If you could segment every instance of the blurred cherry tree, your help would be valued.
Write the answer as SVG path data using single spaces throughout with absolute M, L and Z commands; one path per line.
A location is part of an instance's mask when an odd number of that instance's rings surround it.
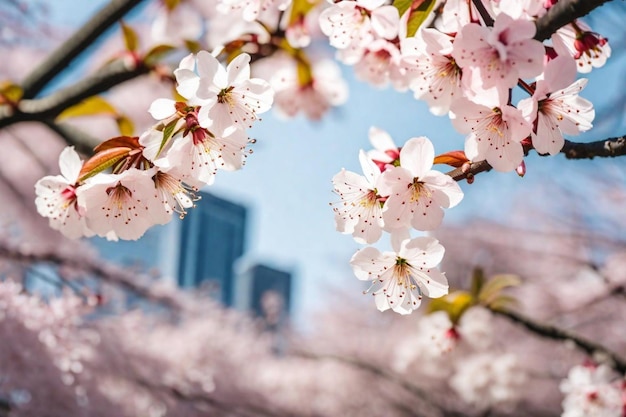
M 623 50 L 625 35 L 610 41 L 588 25 L 618 26 L 626 13 L 623 3 L 598 0 L 368 1 L 112 0 L 75 32 L 50 23 L 45 2 L 12 0 L 0 4 L 0 139 L 3 161 L 0 165 L 0 336 L 0 416 L 132 415 L 317 416 L 626 416 L 626 339 L 623 334 L 626 243 L 623 236 L 626 193 L 621 157 L 626 154 L 626 140 L 619 132 L 579 142 L 567 139 L 599 125 L 618 125 L 625 104 L 623 94 L 607 105 L 585 99 L 586 73 L 601 71 Z M 349 261 L 354 275 L 367 283 L 375 305 L 335 290 L 308 330 L 267 331 L 261 320 L 224 308 L 202 295 L 182 291 L 149 274 L 108 265 L 82 237 L 98 236 L 111 240 L 140 238 L 150 227 L 184 217 L 200 203 L 196 193 L 252 158 L 249 130 L 268 110 L 288 119 L 299 115 L 318 121 L 346 102 L 349 92 L 338 62 L 350 68 L 358 79 L 377 88 L 392 88 L 426 102 L 433 117 L 447 117 L 466 142 L 442 153 L 435 137 L 393 138 L 380 127 L 369 128 L 372 149 L 358 154 L 363 174 L 343 169 L 333 177 L 335 228 L 364 246 Z M 477 175 L 486 183 L 503 172 L 526 173 L 526 159 L 541 155 L 553 174 L 516 203 L 514 226 L 476 218 L 456 226 L 445 224 L 443 211 L 465 203 Z M 561 155 L 586 170 L 580 177 L 561 172 L 547 158 Z M 53 283 L 56 294 L 34 294 L 26 283 L 29 276 Z M 122 302 L 129 294 L 143 301 L 131 309 Z M 578 200 L 589 206 L 581 212 L 574 209 Z

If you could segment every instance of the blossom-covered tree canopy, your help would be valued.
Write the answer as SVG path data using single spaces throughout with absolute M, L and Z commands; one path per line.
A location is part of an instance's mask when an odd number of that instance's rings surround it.
M 591 27 L 626 14 L 623 4 L 604 0 L 261 0 L 112 0 L 77 30 L 58 38 L 43 1 L 14 0 L 0 6 L 0 49 L 7 58 L 0 66 L 0 143 L 5 161 L 0 168 L 0 191 L 6 214 L 0 224 L 0 369 L 0 416 L 130 415 L 317 416 L 626 416 L 626 340 L 623 335 L 626 183 L 624 168 L 625 136 L 576 140 L 570 138 L 606 125 L 619 107 L 593 102 L 587 75 L 607 70 L 613 59 L 622 60 L 626 35 L 610 41 Z M 342 158 L 359 172 L 336 166 L 327 186 L 335 229 L 360 248 L 339 266 L 366 283 L 367 303 L 334 290 L 311 326 L 303 332 L 230 310 L 201 295 L 170 287 L 147 273 L 109 265 L 91 250 L 87 238 L 138 240 L 152 228 L 189 215 L 202 202 L 198 193 L 246 166 L 257 140 L 260 147 L 269 137 L 249 137 L 268 115 L 317 121 L 339 114 L 355 83 L 343 79 L 349 70 L 360 83 L 357 88 L 391 89 L 425 103 L 431 118 L 448 122 L 465 139 L 445 150 L 440 138 L 420 133 L 420 120 L 406 127 L 406 137 L 391 136 L 393 126 L 367 125 L 370 145 Z M 580 167 L 594 157 L 600 167 L 583 179 L 554 169 L 516 205 L 529 235 L 511 225 L 448 222 L 464 206 L 478 213 L 498 198 L 476 201 L 472 184 L 479 175 L 496 196 L 499 175 L 525 176 L 529 159 L 549 166 L 562 154 Z M 266 187 L 307 200 L 307 183 L 293 189 L 273 180 Z M 32 277 L 58 286 L 55 294 L 33 292 Z M 88 76 L 68 67 L 78 61 L 92 67 Z M 284 178 L 290 175 L 278 157 L 271 164 Z M 302 169 L 309 163 L 307 154 L 293 156 Z M 70 73 L 71 82 L 56 85 L 61 75 Z M 572 200 L 590 202 L 579 212 Z

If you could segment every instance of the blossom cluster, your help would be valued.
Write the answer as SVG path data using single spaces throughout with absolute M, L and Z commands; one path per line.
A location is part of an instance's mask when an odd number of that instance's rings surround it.
M 240 54 L 225 67 L 214 57 L 204 50 L 184 58 L 174 72 L 177 82 L 177 92 L 184 101 L 177 101 L 163 98 L 155 100 L 150 107 L 149 112 L 158 122 L 139 137 L 117 137 L 104 142 L 96 148 L 96 154 L 84 164 L 73 148 L 67 148 L 59 155 L 61 175 L 44 177 L 36 183 L 36 204 L 39 214 L 49 218 L 50 226 L 71 238 L 96 235 L 110 239 L 139 239 L 150 226 L 168 223 L 176 211 L 182 218 L 197 199 L 193 191 L 205 185 L 213 183 L 218 170 L 235 171 L 243 166 L 249 139 L 245 131 L 272 105 L 273 91 L 266 81 L 250 77 L 249 54 Z M 111 167 L 113 172 L 104 172 Z
M 451 177 L 432 169 L 434 158 L 434 147 L 427 137 L 410 138 L 400 150 L 388 134 L 378 128 L 370 128 L 370 139 L 376 149 L 367 154 L 362 150 L 359 157 L 364 176 L 344 169 L 333 177 L 334 191 L 342 199 L 334 205 L 336 229 L 342 233 L 351 234 L 358 243 L 371 244 L 379 240 L 384 231 L 390 233 L 394 252 L 382 252 L 371 246 L 360 250 L 353 256 L 351 263 L 357 278 L 372 281 L 372 291 L 378 309 L 382 311 L 390 308 L 401 314 L 407 314 L 419 307 L 423 294 L 434 299 L 448 293 L 448 285 L 445 276 L 435 268 L 443 258 L 444 249 L 435 238 L 428 237 L 410 238 L 410 230 L 428 231 L 437 228 L 443 219 L 444 209 L 457 205 L 463 197 L 460 187 Z
M 595 112 L 591 103 L 578 95 L 587 83 L 586 79 L 576 79 L 577 72 L 587 72 L 603 65 L 611 51 L 607 41 L 583 23 L 575 21 L 558 30 L 547 45 L 537 39 L 534 20 L 542 16 L 554 3 L 536 0 L 484 2 L 486 9 L 478 11 L 472 2 L 449 0 L 436 13 L 423 7 L 402 9 L 397 1 L 391 6 L 383 1 L 338 1 L 320 13 L 320 27 L 336 51 L 337 60 L 354 67 L 357 76 L 375 86 L 391 85 L 399 91 L 411 90 L 416 98 L 425 100 L 434 115 L 449 115 L 453 126 L 466 136 L 461 164 L 467 171 L 471 163 L 486 160 L 495 170 L 525 172 L 524 157 L 533 148 L 540 154 L 557 154 L 565 144 L 564 134 L 575 135 L 591 128 Z M 402 148 L 396 146 L 385 132 L 373 128 L 369 133 L 377 150 L 367 154 L 361 150 L 360 159 L 364 175 L 344 170 L 333 178 L 334 187 L 341 200 L 334 208 L 337 231 L 352 234 L 357 243 L 372 244 L 379 239 L 383 231 L 391 234 L 395 253 L 381 253 L 375 248 L 364 248 L 353 257 L 352 265 L 358 278 L 374 281 L 376 302 L 380 310 L 392 309 L 405 315 L 418 307 L 422 296 L 438 297 L 448 292 L 445 277 L 433 268 L 441 259 L 443 248 L 432 238 L 409 239 L 409 230 L 432 231 L 441 224 L 444 208 L 453 207 L 461 201 L 463 193 L 453 179 L 431 169 L 435 156 L 433 144 L 426 137 L 410 138 Z M 518 86 L 529 95 L 514 104 L 512 90 Z M 409 247 L 420 247 L 420 257 L 409 251 Z
M 411 22 L 421 13 L 410 7 L 400 15 L 400 8 L 375 1 L 339 1 L 321 13 L 320 27 L 337 51 L 337 59 L 353 67 L 357 76 L 375 86 L 391 85 L 399 91 L 411 90 L 416 98 L 427 102 L 433 115 L 449 115 L 455 129 L 466 135 L 465 152 L 470 161 L 485 160 L 498 171 L 513 171 L 522 164 L 525 151 L 532 147 L 542 154 L 557 154 L 564 145 L 563 134 L 574 135 L 591 128 L 594 115 L 593 105 L 578 95 L 587 83 L 585 79 L 575 80 L 577 72 L 589 72 L 594 67 L 602 66 L 611 52 L 608 42 L 582 22 L 575 21 L 559 29 L 552 37 L 549 45 L 534 39 L 536 31 L 534 20 L 544 14 L 553 3 L 535 0 L 521 2 L 505 1 L 485 1 L 487 16 L 482 16 L 470 1 L 446 1 L 439 14 L 427 13 L 424 18 L 430 25 L 422 24 L 418 31 Z M 514 104 L 509 91 L 518 85 L 531 96 Z M 494 20 L 492 24 L 481 23 L 481 19 Z
M 560 389 L 565 396 L 562 403 L 563 409 L 562 417 L 623 417 L 626 410 L 626 382 L 622 379 L 616 379 L 608 365 L 597 365 L 593 363 L 588 363 L 571 368 L 566 379 L 561 382 Z
M 421 317 L 413 334 L 398 344 L 395 351 L 393 367 L 395 371 L 404 374 L 420 373 L 428 376 L 429 380 L 445 383 L 465 402 L 482 411 L 498 405 L 513 405 L 519 400 L 521 391 L 528 381 L 528 376 L 522 366 L 522 362 L 516 354 L 499 352 L 494 335 L 495 327 L 492 313 L 483 307 L 472 307 L 465 312 L 457 323 L 453 323 L 446 312 L 438 311 Z

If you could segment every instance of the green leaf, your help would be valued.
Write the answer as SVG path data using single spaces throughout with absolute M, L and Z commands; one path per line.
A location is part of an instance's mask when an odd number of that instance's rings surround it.
M 157 45 L 150 49 L 146 54 L 144 58 L 144 62 L 148 65 L 154 65 L 155 63 L 166 55 L 175 50 L 176 48 L 170 45 Z
M 304 18 L 308 12 L 318 5 L 321 2 L 318 0 L 293 0 L 291 8 L 291 11 L 288 23 L 288 26 L 298 22 Z
M 474 297 L 469 293 L 465 291 L 456 291 L 443 297 L 431 300 L 428 305 L 427 310 L 428 313 L 432 313 L 436 311 L 445 311 L 453 324 L 457 324 L 464 312 L 474 304 Z
M 121 135 L 126 136 L 132 136 L 134 132 L 134 124 L 128 117 L 123 115 L 120 115 L 116 118 L 116 122 Z
M 131 52 L 135 52 L 138 48 L 139 44 L 138 36 L 136 32 L 129 26 L 122 22 L 121 21 L 121 25 L 125 44 L 126 49 Z
M 490 280 L 484 284 L 478 296 L 479 302 L 484 305 L 489 306 L 499 297 L 504 289 L 521 285 L 521 280 L 516 275 L 508 274 L 495 275 L 491 280 Z
M 407 37 L 411 37 L 415 35 L 420 26 L 424 23 L 432 11 L 436 3 L 436 0 L 418 0 L 419 2 L 416 8 L 416 1 L 413 5 L 407 24 Z
M 68 108 L 59 114 L 55 120 L 59 121 L 67 118 L 74 117 L 100 115 L 114 115 L 117 113 L 114 107 L 101 97 L 97 96 L 93 96 L 84 100 L 77 104 Z
M 189 52 L 193 53 L 197 53 L 202 49 L 202 45 L 198 42 L 193 40 L 185 40 L 185 45 Z
M 164 126 L 163 131 L 163 136 L 157 155 L 157 157 L 166 145 L 169 140 L 173 135 L 177 125 L 180 119 L 175 119 L 170 122 L 166 125 Z
M 489 308 L 493 310 L 508 310 L 519 306 L 519 301 L 515 297 L 506 295 L 499 295 L 489 304 Z
M 413 0 L 394 0 L 393 5 L 393 6 L 397 8 L 400 16 L 402 16 L 411 6 L 413 2 Z
M 485 282 L 485 278 L 483 269 L 479 267 L 475 267 L 473 271 L 472 277 L 471 288 L 470 293 L 477 299 Z

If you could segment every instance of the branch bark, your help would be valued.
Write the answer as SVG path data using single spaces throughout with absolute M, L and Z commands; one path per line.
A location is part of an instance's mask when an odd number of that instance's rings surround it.
M 567 159 L 592 159 L 596 157 L 614 157 L 626 155 L 626 135 L 618 137 L 605 139 L 593 142 L 584 143 L 574 142 L 566 140 L 564 146 L 559 153 L 564 154 Z M 469 170 L 464 170 L 460 167 L 446 173 L 456 181 L 459 181 L 471 178 L 478 173 L 490 171 L 493 167 L 485 160 L 471 163 Z M 540 154 L 540 156 L 549 156 L 545 155 Z
M 54 253 L 27 253 L 6 245 L 0 244 L 0 258 L 10 259 L 14 261 L 31 264 L 39 262 L 44 262 L 56 265 L 63 265 L 92 274 L 108 282 L 143 298 L 171 309 L 175 312 L 179 311 L 183 308 L 175 298 L 157 294 L 146 285 L 139 284 L 137 274 L 96 260 L 84 259 L 79 261 L 74 259 L 68 259 Z
M 536 21 L 536 34 L 534 39 L 542 41 L 548 38 L 561 27 L 571 22 L 575 19 L 582 17 L 586 15 L 596 8 L 612 0 L 561 0 L 550 8 L 547 13 Z
M 573 342 L 575 346 L 595 359 L 600 358 L 604 359 L 607 364 L 623 375 L 626 374 L 626 360 L 600 344 L 591 341 L 562 329 L 549 325 L 537 322 L 530 318 L 518 313 L 508 310 L 491 309 L 494 313 L 502 316 L 536 334 L 550 339 L 564 341 L 569 341 Z
M 77 57 L 86 49 L 90 46 L 110 27 L 136 6 L 144 0 L 113 0 L 96 14 L 56 50 L 41 64 L 25 78 L 21 85 L 24 92 L 23 99 L 31 99 L 37 95 L 46 85 L 60 73 Z
M 103 68 L 96 73 L 68 87 L 59 90 L 46 97 L 38 99 L 25 99 L 20 101 L 15 109 L 9 106 L 0 106 L 0 129 L 15 123 L 29 121 L 39 121 L 53 119 L 66 109 L 89 97 L 102 93 L 119 84 L 149 72 L 150 68 L 144 65 L 140 65 L 130 70 L 122 61 L 117 61 Z

